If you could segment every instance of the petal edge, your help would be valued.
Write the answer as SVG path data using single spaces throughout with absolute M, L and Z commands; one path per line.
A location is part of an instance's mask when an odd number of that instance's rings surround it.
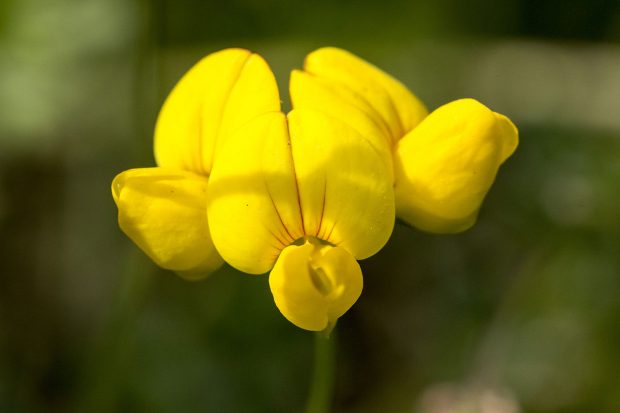
M 193 279 L 200 278 L 220 267 L 224 263 L 212 244 L 206 213 L 207 179 L 191 173 L 163 168 L 142 168 L 124 171 L 115 177 L 112 183 L 113 198 L 118 208 L 118 222 L 123 232 L 160 267 L 177 272 L 181 277 Z
M 461 99 L 447 104 L 434 111 L 417 127 L 399 142 L 395 151 L 395 190 L 397 214 L 401 219 L 422 230 L 439 233 L 452 233 L 464 231 L 474 224 L 481 204 L 492 184 L 501 163 L 515 150 L 518 140 L 516 127 L 505 116 L 496 114 L 480 103 L 472 99 Z

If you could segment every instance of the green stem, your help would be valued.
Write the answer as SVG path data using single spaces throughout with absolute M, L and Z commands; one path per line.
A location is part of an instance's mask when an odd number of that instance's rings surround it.
M 335 364 L 335 334 L 332 332 L 319 332 L 315 334 L 315 355 L 313 377 L 310 389 L 310 392 L 306 408 L 306 413 L 326 413 L 330 412 L 331 408 L 333 392 Z

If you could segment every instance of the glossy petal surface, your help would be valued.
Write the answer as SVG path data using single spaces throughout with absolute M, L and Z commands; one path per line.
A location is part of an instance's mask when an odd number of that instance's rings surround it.
M 382 153 L 380 153 L 354 129 L 346 123 L 318 111 L 298 109 L 288 115 L 293 156 L 305 233 L 346 249 L 358 260 L 375 254 L 387 241 L 393 229 L 395 212 L 391 173 Z
M 213 238 L 219 252 L 230 265 L 242 271 L 256 274 L 269 272 L 282 249 L 304 235 L 299 207 L 294 170 L 291 157 L 286 119 L 283 113 L 270 113 L 254 119 L 229 137 L 220 149 L 210 177 L 208 212 Z
M 143 250 L 155 263 L 164 268 L 175 271 L 188 278 L 196 278 L 215 270 L 222 264 L 222 260 L 213 245 L 210 235 L 206 212 L 207 196 L 207 179 L 189 172 L 160 168 L 130 169 L 118 175 L 112 183 L 112 193 L 118 209 L 118 221 L 123 232 Z
M 432 113 L 419 125 L 398 143 L 395 153 L 395 192 L 398 217 L 423 230 L 441 233 L 460 232 L 472 226 L 475 221 L 480 205 L 494 180 L 498 169 L 502 162 L 515 151 L 518 141 L 517 129 L 505 116 L 495 113 L 473 99 L 463 99 L 446 104 Z
M 270 274 L 269 281 L 274 300 L 278 308 L 285 317 L 294 324 L 303 329 L 314 331 L 320 331 L 332 324 L 341 316 L 356 302 L 360 295 L 363 287 L 362 273 L 357 262 L 344 248 L 325 245 L 313 242 L 307 242 L 302 246 L 293 245 L 284 249 Z
M 270 69 L 265 61 L 259 56 L 243 49 L 227 49 L 206 56 L 187 72 L 174 88 L 166 100 L 160 112 L 155 129 L 155 156 L 159 166 L 188 170 L 199 174 L 208 175 L 211 170 L 216 149 L 226 136 L 256 117 L 268 112 L 279 111 L 280 103 L 276 82 Z
M 371 117 L 382 119 L 385 128 L 389 130 L 392 141 L 395 142 L 416 126 L 428 113 L 424 105 L 400 82 L 376 67 L 354 55 L 342 49 L 329 47 L 319 49 L 309 54 L 306 58 L 304 66 L 304 71 L 317 77 L 349 89 L 349 93 L 357 94 L 373 108 L 376 114 Z M 296 102 L 295 95 L 292 102 Z

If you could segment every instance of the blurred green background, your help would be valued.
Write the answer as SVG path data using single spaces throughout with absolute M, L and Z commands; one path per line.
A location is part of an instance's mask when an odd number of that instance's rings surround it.
M 0 412 L 300 412 L 305 401 L 313 358 L 312 335 L 291 325 L 275 310 L 265 276 L 246 276 L 226 267 L 203 282 L 190 283 L 157 268 L 119 231 L 109 185 L 115 174 L 131 167 L 152 166 L 152 130 L 159 106 L 176 80 L 203 55 L 230 46 L 250 47 L 268 58 L 285 92 L 289 69 L 301 66 L 304 55 L 319 46 L 332 45 L 349 49 L 403 80 L 431 109 L 459 97 L 474 97 L 514 120 L 521 132 L 521 147 L 501 170 L 474 229 L 455 236 L 432 236 L 398 224 L 387 247 L 362 264 L 366 282 L 363 296 L 337 327 L 338 354 L 334 412 L 508 413 L 620 412 L 620 21 L 619 1 L 453 0 L 361 0 L 297 2 L 282 0 L 199 1 L 195 0 L 1 0 L 0 13 Z

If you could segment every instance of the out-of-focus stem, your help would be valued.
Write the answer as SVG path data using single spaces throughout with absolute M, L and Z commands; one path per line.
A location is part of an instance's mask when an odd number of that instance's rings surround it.
M 312 380 L 306 409 L 306 413 L 328 413 L 331 409 L 332 399 L 333 393 L 336 351 L 335 350 L 335 334 L 331 331 L 316 332 L 315 339 L 315 355 L 313 376 Z

